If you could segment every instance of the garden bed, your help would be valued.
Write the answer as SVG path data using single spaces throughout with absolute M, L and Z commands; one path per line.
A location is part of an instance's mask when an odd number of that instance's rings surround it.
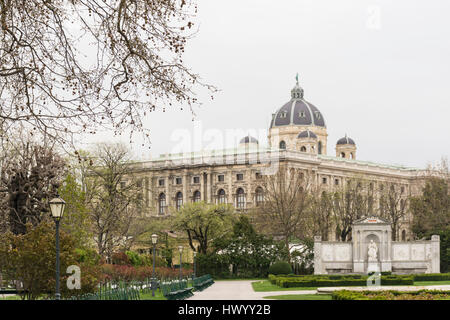
M 388 291 L 357 291 L 341 290 L 339 291 L 335 291 L 332 295 L 332 300 L 450 300 L 450 291 L 428 290 L 421 290 L 413 292 L 406 292 L 390 290 Z

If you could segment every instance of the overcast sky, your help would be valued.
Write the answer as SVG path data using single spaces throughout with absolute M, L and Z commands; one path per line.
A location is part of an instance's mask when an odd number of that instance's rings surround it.
M 357 159 L 385 163 L 422 167 L 450 154 L 450 18 L 450 1 L 446 0 L 338 0 L 226 0 L 198 0 L 199 12 L 197 18 L 199 33 L 187 46 L 184 60 L 190 68 L 201 75 L 204 81 L 217 86 L 220 90 L 212 101 L 206 96 L 198 97 L 205 102 L 196 112 L 195 121 L 189 111 L 181 111 L 177 108 L 164 112 L 155 112 L 147 123 L 152 133 L 152 149 L 140 148 L 139 138 L 133 149 L 137 158 L 155 157 L 166 152 L 180 152 L 180 145 L 195 149 L 232 146 L 235 142 L 225 138 L 230 131 L 243 135 L 248 131 L 259 139 L 261 145 L 267 144 L 266 136 L 272 114 L 290 99 L 290 91 L 295 84 L 295 74 L 299 73 L 299 81 L 305 92 L 304 98 L 316 106 L 324 116 L 328 132 L 328 155 L 335 155 L 335 142 L 347 133 L 357 144 Z M 216 139 L 221 133 L 223 137 L 223 144 Z M 95 138 L 104 141 L 104 136 L 100 135 Z M 186 143 L 188 137 L 192 143 Z

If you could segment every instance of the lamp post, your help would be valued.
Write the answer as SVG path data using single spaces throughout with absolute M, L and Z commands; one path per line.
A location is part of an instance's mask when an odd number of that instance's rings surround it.
M 181 246 L 178 246 L 178 248 L 180 255 L 180 265 L 179 263 L 180 269 L 179 278 L 181 281 L 182 277 L 182 256 L 183 246 L 179 245 Z
M 56 228 L 56 286 L 55 299 L 59 301 L 61 296 L 60 293 L 60 254 L 59 249 L 60 251 L 59 244 L 59 223 L 63 216 L 65 205 L 65 201 L 59 197 L 52 199 L 49 203 L 51 214 L 55 222 Z
M 193 253 L 194 261 L 194 268 L 193 276 L 195 279 L 196 275 L 196 258 L 197 252 L 194 251 Z
M 156 284 L 155 281 L 155 256 L 156 246 L 158 235 L 156 234 L 152 234 L 151 239 L 152 239 L 153 249 L 153 265 L 152 282 L 151 284 L 152 288 L 152 297 L 156 296 L 155 295 Z

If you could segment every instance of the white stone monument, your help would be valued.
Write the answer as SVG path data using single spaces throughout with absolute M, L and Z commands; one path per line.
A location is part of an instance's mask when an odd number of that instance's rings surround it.
M 366 274 L 371 271 L 380 272 L 393 272 L 401 274 L 414 273 L 440 273 L 439 235 L 432 235 L 431 240 L 407 241 L 392 241 L 391 223 L 379 217 L 369 216 L 354 222 L 352 226 L 352 241 L 345 242 L 337 241 L 322 241 L 320 236 L 315 236 L 314 249 L 314 274 L 355 273 Z

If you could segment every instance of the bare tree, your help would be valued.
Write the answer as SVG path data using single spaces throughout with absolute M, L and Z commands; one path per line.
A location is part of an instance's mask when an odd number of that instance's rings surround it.
M 258 228 L 268 231 L 274 235 L 281 237 L 285 243 L 287 249 L 290 249 L 289 243 L 295 238 L 302 239 L 307 236 L 308 209 L 310 202 L 310 191 L 313 175 L 310 171 L 280 165 L 279 169 L 275 174 L 263 176 L 262 182 L 262 186 L 264 193 L 264 203 L 255 210 L 254 221 Z
M 99 254 L 106 258 L 110 258 L 113 251 L 121 246 L 128 247 L 130 226 L 132 225 L 138 211 L 138 201 L 136 185 L 132 170 L 129 165 L 129 160 L 130 154 L 127 148 L 120 144 L 99 144 L 95 153 L 95 157 L 94 165 L 90 170 L 90 175 L 86 187 L 87 199 L 89 199 L 88 210 L 92 223 L 93 231 Z
M 311 225 L 310 231 L 312 231 L 311 238 L 316 235 L 321 235 L 322 240 L 328 241 L 329 236 L 331 227 L 333 224 L 333 217 L 332 202 L 333 198 L 332 194 L 325 191 L 321 192 L 317 189 L 311 192 L 311 200 L 309 210 L 309 215 L 310 219 L 309 225 Z
M 370 201 L 369 202 L 370 197 L 364 192 L 363 183 L 360 179 L 349 179 L 344 185 L 333 193 L 332 198 L 331 205 L 336 228 L 336 233 L 341 241 L 346 241 L 350 240 L 352 226 L 353 222 L 367 214 Z
M 389 188 L 384 188 L 380 193 L 380 201 L 379 212 L 380 216 L 385 218 L 391 223 L 392 233 L 392 241 L 398 240 L 399 236 L 398 235 L 400 223 L 401 219 L 407 215 L 408 211 L 408 207 L 409 199 L 405 190 L 404 187 L 393 184 L 391 184 Z
M 0 0 L 0 123 L 3 129 L 18 122 L 27 124 L 59 139 L 63 133 L 85 132 L 92 133 L 104 128 L 120 133 L 125 129 L 136 130 L 148 134 L 142 124 L 142 119 L 157 108 L 163 109 L 175 103 L 185 103 L 190 107 L 198 102 L 194 93 L 195 89 L 204 88 L 209 92 L 216 91 L 213 87 L 202 83 L 199 76 L 189 70 L 182 59 L 187 40 L 195 34 L 193 19 L 198 7 L 190 0 L 115 0 L 93 1 L 80 0 L 60 1 L 30 0 L 24 1 Z
M 55 150 L 53 145 L 47 139 L 37 142 L 24 132 L 22 132 L 22 136 L 13 141 L 4 142 L 4 146 L 7 151 L 1 158 L 0 183 L 0 203 L 4 218 L 7 216 L 9 230 L 15 234 L 24 234 L 26 231 L 26 223 L 31 223 L 36 226 L 44 217 L 45 213 L 49 213 L 48 200 L 56 196 L 58 188 L 63 181 L 65 170 L 65 162 Z

